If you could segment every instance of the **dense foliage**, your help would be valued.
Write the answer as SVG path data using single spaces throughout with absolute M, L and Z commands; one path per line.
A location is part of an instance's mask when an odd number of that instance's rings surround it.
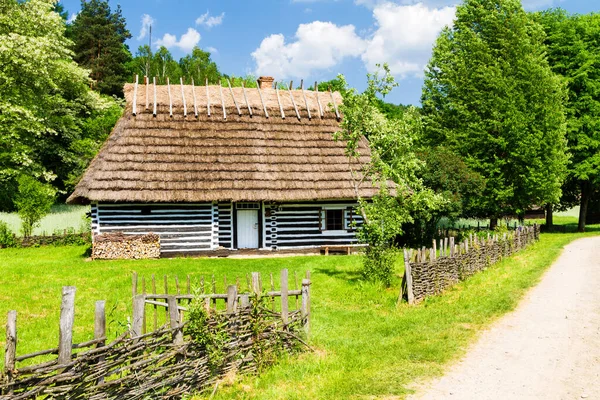
M 542 25 L 546 33 L 546 43 L 548 50 L 548 60 L 554 72 L 564 77 L 568 88 L 568 100 L 566 104 L 568 149 L 572 159 L 566 188 L 567 195 L 562 200 L 571 206 L 574 199 L 580 201 L 579 231 L 584 231 L 588 204 L 593 195 L 600 192 L 600 14 L 570 15 L 560 9 L 553 9 L 534 15 Z
M 487 183 L 477 205 L 480 215 L 490 216 L 492 225 L 497 222 L 497 218 L 507 214 L 521 215 L 532 206 L 558 202 L 566 173 L 565 134 L 566 128 L 564 110 L 566 91 L 559 77 L 553 74 L 546 58 L 543 29 L 524 12 L 519 0 L 466 0 L 457 10 L 453 26 L 443 30 L 437 40 L 427 69 L 422 98 L 426 137 L 431 145 L 443 144 L 461 156 L 469 168 L 483 176 Z
M 78 174 L 82 172 L 82 146 L 93 143 L 95 148 L 105 137 L 95 137 L 96 132 L 86 127 L 93 119 L 104 116 L 107 109 L 116 114 L 117 107 L 113 100 L 101 97 L 89 89 L 90 81 L 87 71 L 79 67 L 72 59 L 71 42 L 64 36 L 65 22 L 54 10 L 53 0 L 30 0 L 26 2 L 8 0 L 0 4 L 0 110 L 0 184 L 4 189 L 0 196 L 0 210 L 10 210 L 14 209 L 13 200 L 17 188 L 16 179 L 20 174 L 27 174 L 41 181 L 50 182 L 62 193 L 67 192 Z
M 113 12 L 106 0 L 81 0 L 81 11 L 80 11 L 68 30 L 68 36 L 74 43 L 75 60 L 83 67 L 91 70 L 91 77 L 94 81 L 96 89 L 102 94 L 123 96 L 123 83 L 128 79 L 125 63 L 132 57 L 124 41 L 132 37 L 127 29 L 125 20 L 122 14 L 120 6 Z

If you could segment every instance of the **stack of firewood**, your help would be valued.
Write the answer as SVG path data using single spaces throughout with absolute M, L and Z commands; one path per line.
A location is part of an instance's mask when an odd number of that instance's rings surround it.
M 94 236 L 91 259 L 137 259 L 160 258 L 160 240 L 157 234 L 152 233 L 141 235 L 126 235 L 120 232 L 106 233 Z

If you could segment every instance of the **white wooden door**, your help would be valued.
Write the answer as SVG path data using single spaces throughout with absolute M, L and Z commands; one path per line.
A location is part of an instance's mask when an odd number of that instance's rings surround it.
M 237 209 L 237 242 L 238 248 L 258 248 L 259 239 L 258 218 L 258 210 L 254 209 Z

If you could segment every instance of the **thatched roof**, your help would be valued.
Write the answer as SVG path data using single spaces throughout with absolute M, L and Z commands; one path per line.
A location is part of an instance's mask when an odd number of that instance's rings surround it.
M 156 116 L 153 86 L 126 84 L 125 88 L 126 106 L 123 116 L 69 198 L 68 203 L 111 202 L 164 202 L 247 201 L 291 201 L 356 198 L 348 158 L 344 155 L 345 143 L 333 141 L 333 135 L 339 128 L 337 108 L 342 103 L 339 93 L 317 93 L 312 91 L 263 89 L 222 88 L 218 86 L 198 87 L 174 85 L 166 86 L 156 86 Z M 362 197 L 370 197 L 377 191 L 367 183 L 361 190 Z M 360 145 L 364 161 L 368 161 L 368 145 L 365 139 Z M 358 165 L 354 162 L 351 169 L 358 170 Z

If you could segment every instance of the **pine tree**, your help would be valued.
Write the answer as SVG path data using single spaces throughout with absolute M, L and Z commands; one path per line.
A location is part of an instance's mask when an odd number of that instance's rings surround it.
M 468 166 L 483 176 L 487 183 L 478 205 L 480 215 L 491 217 L 490 224 L 495 227 L 498 218 L 508 214 L 522 215 L 531 206 L 558 202 L 566 172 L 565 135 L 566 128 L 564 110 L 566 92 L 559 77 L 553 74 L 546 60 L 543 29 L 526 14 L 518 0 L 467 0 L 457 10 L 456 19 L 451 27 L 444 29 L 437 40 L 427 69 L 422 99 L 427 139 L 431 145 L 444 144 L 462 156 Z
M 81 11 L 75 19 L 69 32 L 74 43 L 75 59 L 81 66 L 91 70 L 90 77 L 96 81 L 95 88 L 102 94 L 123 96 L 123 84 L 128 80 L 126 64 L 131 58 L 131 54 L 124 42 L 132 36 L 127 29 L 125 19 L 122 15 L 120 6 L 112 13 L 107 0 L 81 0 Z

